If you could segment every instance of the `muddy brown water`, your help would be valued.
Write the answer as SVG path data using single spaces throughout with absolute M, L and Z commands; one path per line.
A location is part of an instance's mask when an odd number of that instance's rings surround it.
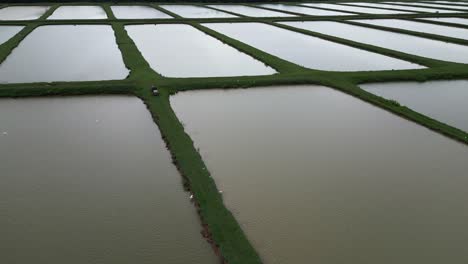
M 219 189 L 223 192 L 224 202 L 233 213 L 265 262 L 272 264 L 297 263 L 321 263 L 332 264 L 353 263 L 412 264 L 417 263 L 438 264 L 453 260 L 458 263 L 468 262 L 466 247 L 468 243 L 468 176 L 468 147 L 376 107 L 333 89 L 319 86 L 285 87 L 183 92 L 171 97 L 171 105 L 200 152 Z
M 32 99 L 0 99 L 0 235 L 0 263 L 28 264 L 33 263 L 58 263 L 81 264 L 85 263 L 116 264 L 136 263 L 141 264 L 167 263 L 172 264 L 201 263 L 219 263 L 210 246 L 200 234 L 201 228 L 195 208 L 190 202 L 189 195 L 183 189 L 181 177 L 174 165 L 158 130 L 144 104 L 136 97 L 116 96 L 101 96 L 97 97 L 71 97 Z

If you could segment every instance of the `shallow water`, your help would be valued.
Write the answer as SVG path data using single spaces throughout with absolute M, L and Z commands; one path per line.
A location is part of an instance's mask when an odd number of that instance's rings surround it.
M 410 8 L 415 11 L 427 12 L 434 13 L 460 13 L 464 11 L 449 10 L 441 8 L 432 8 L 426 7 L 428 8 L 422 7 L 411 7 L 404 4 L 406 3 L 400 2 L 396 2 L 391 4 L 396 4 L 395 7 L 397 7 L 399 9 L 403 9 L 410 10 L 407 8 Z M 389 3 L 390 2 L 385 2 L 385 4 Z
M 413 82 L 364 84 L 360 87 L 367 91 L 389 99 L 393 99 L 406 106 L 414 110 L 437 120 L 468 132 L 468 81 L 464 80 L 458 80 L 456 81 L 433 81 L 421 83 Z
M 440 22 L 452 23 L 464 25 L 468 25 L 468 19 L 460 18 L 421 18 L 419 19 L 426 20 Z
M 460 263 L 468 262 L 466 247 L 468 243 L 468 199 L 466 170 L 468 161 L 468 147 L 433 132 L 425 128 L 345 94 L 325 87 L 306 86 L 231 90 L 212 90 L 180 93 L 171 97 L 171 104 L 200 152 L 219 189 L 223 191 L 224 202 L 233 213 L 265 262 L 273 264 L 294 263 L 353 263 L 412 264 L 416 263 L 439 264 L 447 260 L 455 260 Z
M 420 12 L 437 13 L 457 13 L 457 11 L 453 11 L 442 9 L 422 8 L 398 5 L 394 5 L 379 3 L 369 3 L 365 2 L 367 3 L 351 3 L 354 5 L 373 7 L 383 8 L 398 9 L 412 11 Z
M 172 17 L 154 8 L 147 6 L 112 6 L 111 8 L 113 13 L 116 18 L 121 19 L 144 19 L 149 18 L 147 19 L 164 18 L 172 18 Z
M 291 17 L 296 15 L 279 12 L 258 8 L 240 5 L 209 5 L 212 7 L 243 15 L 251 17 Z
M 218 263 L 209 245 L 200 234 L 201 227 L 194 208 L 182 186 L 181 177 L 174 166 L 160 134 L 144 104 L 134 97 L 115 96 L 97 97 L 71 97 L 32 99 L 0 99 L 0 161 L 1 175 L 0 182 L 0 263 L 58 263 L 81 264 L 85 263 L 116 264 L 138 263 L 142 264 L 165 263 L 173 264 L 190 263 Z
M 0 9 L 0 20 L 32 20 L 40 18 L 50 7 L 48 6 L 12 6 L 8 7 L 5 7 Z
M 64 20 L 77 19 L 107 19 L 107 16 L 103 8 L 99 6 L 61 6 L 50 16 L 47 18 L 50 19 Z
M 138 25 L 125 27 L 130 36 L 134 41 L 141 52 L 152 68 L 159 73 L 165 76 L 172 77 L 209 77 L 232 76 L 267 75 L 276 73 L 273 69 L 245 54 L 227 45 L 216 39 L 211 37 L 191 26 L 180 24 L 160 24 L 158 25 Z
M 367 70 L 372 71 L 379 70 L 402 69 L 409 69 L 420 68 L 421 66 L 404 61 L 369 52 L 302 34 L 272 26 L 259 23 L 213 23 L 203 25 L 271 54 L 302 66 L 314 69 L 334 71 L 356 71 Z
M 468 40 L 468 29 L 458 28 L 446 26 L 442 26 L 428 23 L 408 21 L 404 20 L 392 19 L 369 19 L 365 20 L 353 20 L 356 22 L 374 25 L 387 27 L 407 30 L 438 35 Z
M 313 7 L 317 7 L 326 8 L 344 11 L 348 11 L 367 14 L 409 14 L 413 12 L 409 12 L 393 10 L 377 9 L 373 8 L 357 7 L 340 5 L 330 4 L 303 4 L 305 5 Z
M 275 9 L 282 11 L 286 11 L 298 13 L 307 15 L 318 16 L 329 16 L 348 15 L 354 15 L 350 13 L 338 12 L 319 9 L 318 9 L 307 7 L 296 6 L 292 5 L 276 4 L 261 4 L 258 6 Z
M 468 47 L 466 46 L 449 43 L 403 34 L 357 26 L 336 22 L 284 22 L 284 24 L 329 35 L 351 40 L 381 47 L 395 50 L 411 54 L 440 60 L 464 63 L 468 63 Z
M 0 66 L 0 83 L 19 83 L 65 81 L 83 81 L 102 80 L 125 79 L 129 72 L 123 62 L 122 56 L 117 46 L 112 28 L 106 25 L 51 25 L 38 27 L 20 43 Z
M 10 39 L 18 33 L 25 27 L 23 26 L 0 26 L 0 45 L 4 43 Z
M 182 17 L 187 18 L 228 18 L 237 17 L 237 16 L 227 13 L 208 8 L 198 6 L 186 5 L 161 5 L 159 6 L 163 8 Z
M 468 6 L 463 6 L 449 5 L 439 4 L 423 3 L 417 2 L 419 3 L 414 3 L 414 5 L 430 7 L 432 7 L 440 9 L 440 8 L 445 9 L 443 8 L 451 9 L 455 9 L 468 10 Z

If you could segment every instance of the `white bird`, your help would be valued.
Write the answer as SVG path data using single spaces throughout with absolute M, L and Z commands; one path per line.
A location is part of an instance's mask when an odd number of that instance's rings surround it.
M 8 135 L 8 132 L 4 131 L 2 134 L 4 135 Z
M 190 200 L 192 200 L 194 196 L 192 195 L 194 194 L 190 195 Z

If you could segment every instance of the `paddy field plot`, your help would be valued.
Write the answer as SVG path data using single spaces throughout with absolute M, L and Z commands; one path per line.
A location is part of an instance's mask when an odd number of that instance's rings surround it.
M 166 25 L 161 24 L 157 25 L 143 25 L 127 26 L 126 29 L 130 36 L 135 42 L 138 48 L 154 70 L 164 76 L 171 77 L 212 77 L 266 75 L 274 74 L 275 70 L 223 43 L 188 25 L 178 24 Z
M 10 7 L 6 7 L 0 8 L 0 20 L 34 20 L 39 18 L 51 7 L 47 6 L 8 6 Z
M 468 63 L 468 46 L 461 45 L 440 41 L 404 34 L 369 28 L 337 22 L 321 21 L 312 21 L 308 22 L 281 22 L 283 24 L 325 34 L 351 40 L 384 48 L 391 49 L 410 54 L 439 60 L 462 63 Z
M 0 83 L 21 83 L 67 81 L 91 81 L 125 79 L 129 72 L 123 63 L 122 56 L 117 46 L 112 28 L 108 25 L 48 25 L 38 27 L 23 40 L 12 52 L 0 66 Z
M 377 83 L 371 84 L 363 84 L 360 87 L 367 91 L 397 102 L 425 115 L 468 132 L 468 81 L 464 80 L 451 80 L 449 81 L 432 81 L 420 83 L 416 82 Z
M 411 69 L 422 68 L 422 66 L 397 59 L 366 51 L 314 37 L 269 25 L 258 23 L 212 23 L 203 25 L 214 30 L 266 52 L 302 66 L 312 69 L 334 71 L 363 71 L 401 69 Z
M 265 263 L 346 263 L 422 263 L 439 264 L 441 259 L 455 259 L 468 262 L 465 246 L 468 242 L 468 201 L 466 169 L 468 150 L 465 145 L 448 139 L 427 129 L 338 91 L 320 86 L 268 87 L 245 90 L 215 90 L 183 92 L 171 97 L 171 105 L 200 152 L 218 187 L 222 191 L 225 204 L 232 211 Z
M 90 263 L 115 264 L 134 263 L 219 263 L 208 244 L 202 239 L 198 217 L 187 193 L 184 193 L 180 178 L 158 130 L 144 104 L 138 98 L 125 96 L 86 96 L 25 99 L 0 99 L 1 116 L 0 153 L 2 173 L 0 180 L 0 224 L 2 236 L 0 243 L 0 263 Z

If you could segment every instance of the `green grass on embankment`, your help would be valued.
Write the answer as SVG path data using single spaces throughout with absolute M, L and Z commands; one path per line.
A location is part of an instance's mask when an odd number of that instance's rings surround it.
M 185 185 L 194 194 L 202 221 L 208 228 L 215 243 L 219 248 L 220 253 L 227 262 L 233 264 L 261 263 L 261 259 L 246 237 L 236 220 L 228 209 L 224 206 L 222 198 L 201 157 L 195 148 L 193 142 L 171 108 L 169 97 L 176 92 L 190 90 L 227 88 L 231 89 L 277 85 L 314 84 L 328 86 L 339 90 L 463 143 L 468 145 L 468 133 L 416 112 L 395 102 L 369 93 L 359 88 L 359 84 L 374 82 L 418 81 L 463 79 L 468 79 L 468 65 L 440 61 L 408 54 L 282 25 L 275 23 L 283 21 L 324 20 L 341 21 L 348 24 L 349 16 L 320 17 L 260 18 L 241 17 L 237 18 L 184 19 L 159 7 L 155 3 L 134 2 L 130 3 L 153 6 L 173 16 L 173 19 L 158 19 L 116 20 L 110 8 L 111 2 L 101 3 L 109 18 L 105 20 L 78 20 L 50 21 L 46 19 L 59 5 L 53 4 L 51 9 L 39 19 L 34 21 L 0 21 L 0 25 L 25 25 L 24 29 L 10 40 L 0 46 L 0 62 L 2 62 L 23 39 L 38 26 L 66 24 L 106 24 L 111 25 L 115 33 L 116 40 L 126 66 L 131 70 L 130 74 L 125 80 L 86 82 L 68 82 L 17 84 L 0 84 L 0 97 L 55 96 L 95 94 L 133 94 L 144 101 L 158 126 L 176 165 L 185 180 Z M 167 78 L 152 70 L 124 29 L 124 25 L 150 23 L 186 23 L 253 57 L 277 70 L 277 74 L 266 76 L 200 78 Z M 424 65 L 427 69 L 365 72 L 336 72 L 311 70 L 286 61 L 200 25 L 207 22 L 259 22 L 281 27 L 301 33 Z M 399 33 L 405 33 L 468 46 L 468 41 L 434 35 L 373 26 L 367 26 Z M 410 19 L 435 16 L 435 14 L 422 14 L 378 15 L 359 14 L 352 18 L 397 18 Z M 151 85 L 156 85 L 161 93 L 159 97 L 152 96 L 150 89 Z M 441 17 L 468 17 L 464 14 L 437 14 Z M 96 4 L 94 1 L 80 4 Z M 430 22 L 436 24 L 446 25 L 446 23 Z M 468 28 L 459 24 L 457 27 Z

